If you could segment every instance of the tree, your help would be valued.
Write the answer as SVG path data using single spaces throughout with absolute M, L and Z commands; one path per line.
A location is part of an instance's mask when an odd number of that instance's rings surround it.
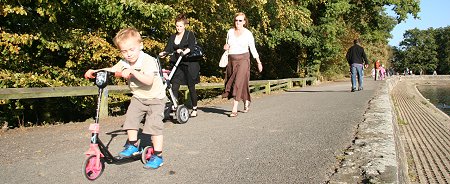
M 404 35 L 404 40 L 400 44 L 400 45 L 404 51 L 403 55 L 404 55 L 403 59 L 405 63 L 408 63 L 407 66 L 416 73 L 427 72 L 425 73 L 431 74 L 437 68 L 438 60 L 437 55 L 438 57 L 437 50 L 438 46 L 435 42 L 434 33 L 435 33 L 433 28 L 430 28 L 427 30 L 422 31 L 416 28 L 417 29 L 407 30 Z
M 446 75 L 450 74 L 450 26 L 448 26 L 443 28 L 439 28 L 435 30 L 435 42 L 438 46 L 437 50 L 438 56 L 437 55 L 438 58 L 437 69 L 436 69 L 438 74 L 444 74 L 442 75 L 448 74 Z

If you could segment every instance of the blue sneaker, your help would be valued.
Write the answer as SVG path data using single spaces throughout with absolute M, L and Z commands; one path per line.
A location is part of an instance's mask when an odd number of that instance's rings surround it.
M 125 148 L 121 153 L 120 151 L 119 156 L 124 157 L 129 157 L 133 155 L 135 154 L 133 153 L 138 153 L 139 150 L 138 149 L 136 146 L 130 144 L 126 144 L 125 147 Z
M 152 155 L 148 162 L 144 165 L 144 168 L 149 169 L 157 169 L 161 166 L 163 165 L 163 158 L 155 155 Z

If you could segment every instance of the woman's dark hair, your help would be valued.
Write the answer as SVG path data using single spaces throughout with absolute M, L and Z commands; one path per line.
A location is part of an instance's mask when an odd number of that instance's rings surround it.
M 177 16 L 175 19 L 175 24 L 177 22 L 181 22 L 181 21 L 185 23 L 183 24 L 189 24 L 189 20 L 187 19 L 185 14 L 183 13 L 182 13 L 178 15 Z

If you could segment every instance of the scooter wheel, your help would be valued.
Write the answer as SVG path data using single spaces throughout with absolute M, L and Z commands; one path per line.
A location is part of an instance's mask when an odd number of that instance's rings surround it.
M 154 150 L 152 146 L 148 146 L 144 148 L 141 155 L 141 160 L 143 164 L 145 164 L 149 161 L 151 156 L 154 154 Z
M 187 122 L 189 119 L 189 112 L 186 106 L 182 105 L 180 105 L 177 107 L 176 116 L 177 120 L 179 124 L 183 124 Z
M 92 181 L 100 177 L 103 172 L 105 167 L 104 160 L 103 158 L 97 158 L 97 156 L 95 155 L 89 155 L 91 156 L 87 157 L 83 164 L 83 166 L 82 171 L 87 179 Z M 98 162 L 98 166 L 97 164 Z
M 148 146 L 143 149 L 145 150 L 142 150 L 141 160 L 143 164 L 146 164 L 150 159 L 154 153 L 153 147 L 152 146 Z

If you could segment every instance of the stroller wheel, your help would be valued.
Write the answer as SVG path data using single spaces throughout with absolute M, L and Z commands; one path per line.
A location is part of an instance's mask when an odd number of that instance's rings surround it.
M 189 112 L 186 106 L 183 105 L 179 105 L 177 108 L 176 112 L 176 116 L 178 123 L 182 124 L 186 123 L 189 119 Z

